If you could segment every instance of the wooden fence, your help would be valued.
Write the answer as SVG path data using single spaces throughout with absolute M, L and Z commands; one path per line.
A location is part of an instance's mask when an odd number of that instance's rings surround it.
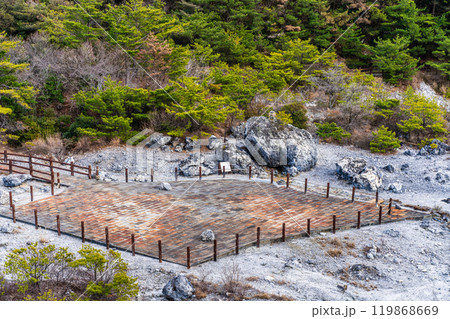
M 50 182 L 54 182 L 54 178 L 55 172 L 60 171 L 69 172 L 73 177 L 75 174 L 87 176 L 90 179 L 92 175 L 92 171 L 91 166 L 86 167 L 77 165 L 73 163 L 67 163 L 56 161 L 51 158 L 46 158 L 8 152 L 6 149 L 0 157 L 0 171 L 6 172 L 10 174 L 15 173 L 24 174 L 28 174 L 35 178 Z

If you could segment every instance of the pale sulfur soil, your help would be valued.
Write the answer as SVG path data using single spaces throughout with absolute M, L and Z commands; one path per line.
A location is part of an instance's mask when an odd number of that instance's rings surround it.
M 450 248 L 450 233 L 445 222 L 430 219 L 429 227 L 425 227 L 421 221 L 405 221 L 342 231 L 332 234 L 315 234 L 310 238 L 301 238 L 264 246 L 260 248 L 252 247 L 242 250 L 238 256 L 229 256 L 193 267 L 189 270 L 185 267 L 164 262 L 160 264 L 157 260 L 142 256 L 133 256 L 128 252 L 122 252 L 123 257 L 130 267 L 130 274 L 138 278 L 140 289 L 139 300 L 163 300 L 162 287 L 176 274 L 190 275 L 203 283 L 207 292 L 205 300 L 223 300 L 231 297 L 221 288 L 226 274 L 234 268 L 234 273 L 245 288 L 242 294 L 251 298 L 257 294 L 258 298 L 305 300 L 450 300 L 450 262 L 448 255 Z M 82 244 L 80 240 L 72 237 L 64 236 L 58 237 L 56 233 L 42 229 L 36 230 L 30 225 L 16 224 L 17 228 L 12 234 L 0 234 L 0 264 L 4 263 L 6 254 L 14 248 L 23 247 L 32 242 L 40 241 L 41 245 L 49 243 L 67 247 L 74 252 L 81 248 Z M 367 249 L 375 249 L 376 253 L 373 259 L 367 257 Z M 334 250 L 342 255 L 335 257 L 330 257 Z M 358 264 L 366 267 L 359 271 L 355 271 Z M 0 224 L 8 222 L 1 217 Z M 97 248 L 105 249 L 102 245 Z

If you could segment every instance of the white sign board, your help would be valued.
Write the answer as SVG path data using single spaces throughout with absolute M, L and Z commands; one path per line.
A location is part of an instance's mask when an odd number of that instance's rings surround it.
M 226 173 L 230 173 L 232 172 L 231 170 L 231 166 L 229 162 L 221 162 L 219 163 L 221 171 Z

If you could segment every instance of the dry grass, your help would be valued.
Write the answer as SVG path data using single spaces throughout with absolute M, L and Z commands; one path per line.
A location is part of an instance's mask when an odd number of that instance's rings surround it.
M 246 280 L 252 282 L 258 281 L 259 279 L 259 277 L 255 276 L 250 276 L 252 277 L 247 277 Z
M 247 300 L 265 300 L 284 301 L 292 301 L 295 299 L 282 295 L 283 296 L 278 296 L 278 295 L 260 292 L 255 294 L 250 297 L 244 298 Z
M 44 237 L 40 237 L 39 239 L 39 243 L 42 244 L 46 244 L 50 242 L 48 238 Z
M 337 248 L 327 249 L 327 254 L 332 257 L 340 257 L 343 253 L 344 252 L 340 249 Z
M 34 154 L 49 156 L 54 156 L 57 160 L 62 161 L 67 153 L 66 148 L 63 141 L 59 135 L 53 135 L 46 138 L 39 138 L 32 141 L 26 144 L 28 151 Z

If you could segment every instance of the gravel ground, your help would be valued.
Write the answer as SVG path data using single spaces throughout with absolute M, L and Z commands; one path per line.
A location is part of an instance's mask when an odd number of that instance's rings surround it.
M 154 259 L 141 256 L 133 256 L 128 252 L 122 252 L 123 257 L 130 267 L 130 274 L 138 278 L 140 289 L 139 300 L 164 300 L 161 289 L 174 275 L 182 273 L 203 282 L 209 291 L 206 300 L 223 300 L 228 298 L 221 288 L 226 273 L 232 271 L 246 287 L 243 293 L 250 297 L 258 293 L 256 299 L 266 298 L 273 299 L 279 298 L 299 300 L 450 300 L 450 262 L 448 258 L 450 247 L 450 233 L 445 223 L 437 220 L 408 221 L 365 227 L 359 230 L 351 230 L 341 231 L 336 234 L 316 234 L 309 238 L 302 238 L 260 247 L 252 247 L 241 251 L 238 256 L 229 256 L 221 259 L 217 262 L 209 262 L 187 270 L 185 267 L 164 262 L 160 264 Z M 81 248 L 81 240 L 65 235 L 58 237 L 56 233 L 42 229 L 36 230 L 31 225 L 17 224 L 14 232 L 10 234 L 0 233 L 0 264 L 4 263 L 7 253 L 11 250 L 38 241 L 43 245 L 47 243 L 68 247 L 73 253 Z M 333 251 L 340 251 L 341 256 L 331 257 Z M 0 217 L 0 226 L 9 222 Z M 104 246 L 93 245 L 104 250 Z
M 251 298 L 262 299 L 325 300 L 450 300 L 450 262 L 448 256 L 450 249 L 450 234 L 447 220 L 406 221 L 367 227 L 360 230 L 347 230 L 332 234 L 316 234 L 311 238 L 305 238 L 264 246 L 258 249 L 254 247 L 241 251 L 240 256 L 231 256 L 197 266 L 189 270 L 182 266 L 166 263 L 159 264 L 156 260 L 141 256 L 132 257 L 129 253 L 123 251 L 123 256 L 130 266 L 131 274 L 138 278 L 140 286 L 139 300 L 165 300 L 161 292 L 164 285 L 176 274 L 182 273 L 190 275 L 208 291 L 205 300 L 218 300 L 229 299 L 222 286 L 226 273 L 234 272 L 243 284 L 243 294 Z M 443 184 L 437 182 L 435 177 L 438 172 L 450 174 L 450 155 L 428 157 L 403 155 L 404 150 L 400 150 L 397 155 L 375 155 L 359 149 L 326 144 L 319 144 L 319 160 L 316 167 L 293 178 L 292 184 L 302 188 L 304 178 L 308 178 L 311 188 L 323 189 L 327 182 L 331 182 L 333 192 L 346 195 L 351 188 L 345 181 L 338 180 L 335 174 L 335 163 L 345 156 L 365 158 L 371 165 L 381 168 L 389 164 L 395 167 L 395 173 L 383 172 L 383 186 L 396 181 L 404 185 L 405 192 L 399 194 L 383 191 L 379 195 L 385 199 L 392 197 L 406 203 L 431 207 L 440 206 L 442 211 L 450 211 L 450 205 L 441 200 L 450 197 L 450 180 Z M 69 247 L 74 252 L 81 248 L 81 240 L 67 236 L 59 237 L 53 232 L 18 223 L 13 234 L 0 233 L 0 266 L 5 261 L 5 257 L 10 250 L 36 241 Z M 103 178 L 123 181 L 123 170 L 126 165 L 126 150 L 119 147 L 74 157 L 77 164 L 99 166 Z M 159 165 L 154 178 L 159 181 L 173 181 L 173 173 L 178 160 L 186 157 L 190 154 L 157 151 L 155 155 Z M 45 185 L 33 181 L 14 189 L 15 205 L 29 201 L 29 183 L 35 186 L 35 198 L 49 197 L 49 190 Z M 130 171 L 130 180 L 140 175 L 146 177 L 145 172 Z M 246 175 L 234 175 L 226 177 L 247 179 Z M 0 217 L 0 227 L 10 221 Z M 405 163 L 410 167 L 402 172 L 399 168 Z M 0 209 L 8 210 L 7 203 L 1 203 Z M 374 195 L 359 190 L 357 194 Z M 425 181 L 426 176 L 430 176 L 430 181 Z M 62 188 L 58 192 L 66 190 Z

